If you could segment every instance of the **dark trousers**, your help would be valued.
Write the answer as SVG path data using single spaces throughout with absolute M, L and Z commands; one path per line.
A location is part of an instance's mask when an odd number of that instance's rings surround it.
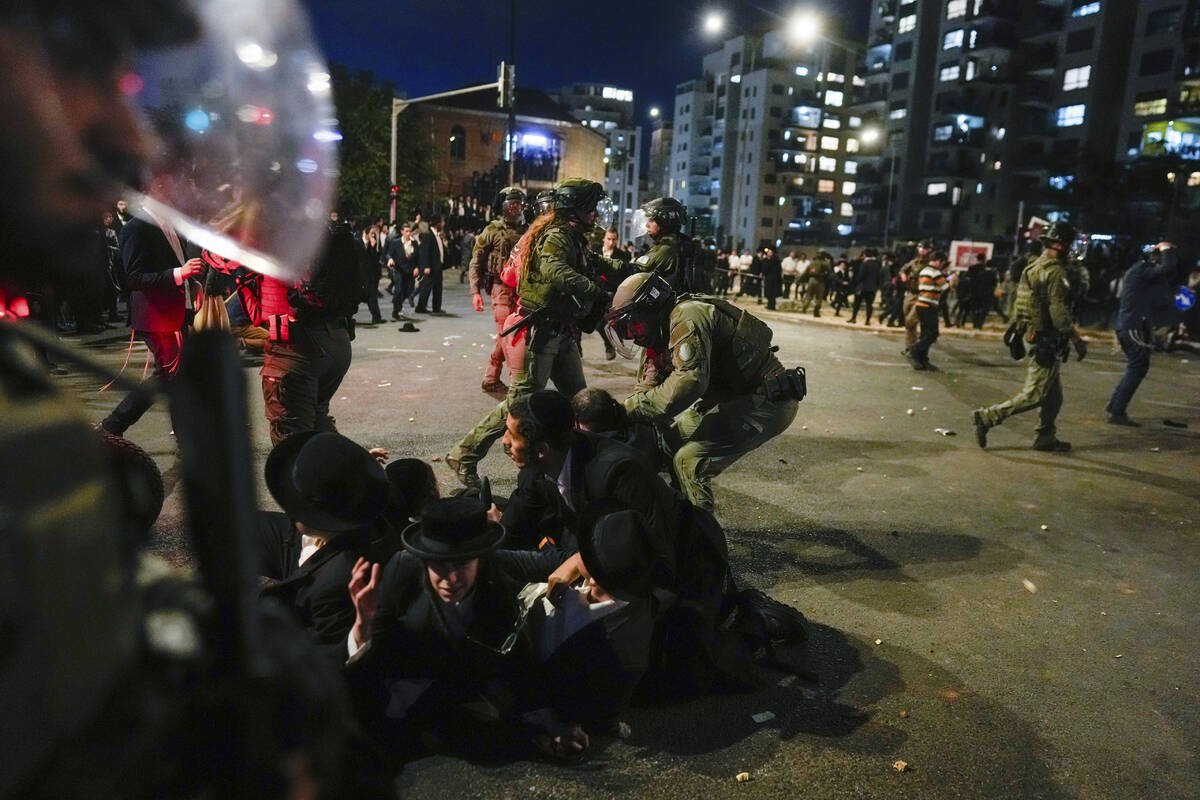
M 915 308 L 920 327 L 920 335 L 912 350 L 913 359 L 922 363 L 927 363 L 929 350 L 937 339 L 939 335 L 939 328 L 938 324 L 939 310 L 938 306 L 929 306 L 918 304 Z
M 312 430 L 336 431 L 335 420 L 329 415 L 329 405 L 351 363 L 351 345 L 348 329 L 341 323 L 292 324 L 287 342 L 268 341 L 261 372 L 264 401 L 273 446 L 294 433 Z
M 164 381 L 170 381 L 178 369 L 182 336 L 182 332 L 158 332 L 138 331 L 137 335 L 146 345 L 153 359 L 153 375 Z M 126 395 L 118 405 L 101 423 L 105 430 L 116 435 L 123 436 L 126 430 L 138 421 L 150 407 L 153 401 L 150 395 L 139 393 L 131 393 Z
M 1149 370 L 1151 354 L 1150 348 L 1141 343 L 1147 340 L 1144 334 L 1135 331 L 1121 330 L 1115 333 L 1127 360 L 1125 373 L 1115 388 L 1106 408 L 1107 413 L 1114 416 L 1126 415 L 1129 403 Z
M 441 270 L 434 268 L 428 276 L 422 272 L 418 277 L 418 296 L 416 309 L 417 313 L 427 313 L 428 309 L 427 303 L 431 292 L 433 300 L 432 311 L 442 311 L 443 274 Z
M 876 291 L 859 290 L 855 295 L 852 308 L 851 322 L 855 322 L 861 306 L 865 304 L 865 324 L 870 324 L 873 307 L 875 301 Z
M 370 275 L 364 274 L 361 279 L 362 291 L 362 299 L 366 304 L 371 314 L 371 318 L 372 322 L 381 322 L 382 318 L 378 298 L 378 289 L 379 277 L 377 269 Z
M 392 305 L 393 314 L 399 316 L 403 310 L 403 304 L 407 301 L 411 301 L 414 287 L 414 279 L 409 269 L 392 268 L 394 287 Z

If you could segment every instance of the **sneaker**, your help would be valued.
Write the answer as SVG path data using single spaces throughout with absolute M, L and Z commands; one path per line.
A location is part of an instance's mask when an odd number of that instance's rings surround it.
M 977 409 L 972 412 L 972 419 L 975 431 L 976 440 L 980 448 L 986 448 L 987 444 L 987 434 L 990 427 L 984 420 L 981 411 Z
M 1039 439 L 1034 442 L 1033 449 L 1044 452 L 1056 452 L 1061 453 L 1070 451 L 1071 447 L 1070 443 L 1056 438 Z
M 477 472 L 477 468 L 475 462 L 463 462 L 448 455 L 445 458 L 445 462 L 454 472 L 459 481 L 464 487 L 476 489 L 481 486 L 481 482 Z
M 927 363 L 911 352 L 906 352 L 906 357 L 914 370 L 923 371 L 929 368 L 928 367 Z
M 1109 424 L 1127 427 L 1140 427 L 1139 423 L 1131 419 L 1128 415 L 1123 413 L 1124 414 L 1108 414 L 1107 421 Z

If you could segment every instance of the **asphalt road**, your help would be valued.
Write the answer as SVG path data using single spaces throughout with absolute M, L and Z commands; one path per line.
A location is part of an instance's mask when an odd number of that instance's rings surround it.
M 1195 665 L 1200 599 L 1200 357 L 1158 354 L 1130 410 L 1142 429 L 1107 426 L 1101 410 L 1124 365 L 1107 340 L 1094 342 L 1087 361 L 1065 365 L 1060 435 L 1075 445 L 1070 455 L 1032 452 L 1034 414 L 1022 415 L 993 431 L 986 452 L 975 446 L 968 411 L 1014 394 L 1024 371 L 995 340 L 943 337 L 931 353 L 940 373 L 915 373 L 900 357 L 896 333 L 839 328 L 773 316 L 782 361 L 807 366 L 811 391 L 791 429 L 716 480 L 718 507 L 740 578 L 801 609 L 814 625 L 807 658 L 821 684 L 773 682 L 758 692 L 709 697 L 681 706 L 629 710 L 630 739 L 596 742 L 593 763 L 580 770 L 527 762 L 485 766 L 432 757 L 406 768 L 403 791 L 412 798 L 611 797 L 1195 798 L 1200 790 L 1200 672 Z M 446 317 L 426 317 L 417 333 L 400 333 L 394 324 L 358 331 L 353 364 L 332 407 L 340 430 L 363 444 L 426 458 L 440 456 L 495 403 L 478 389 L 491 338 L 491 315 L 471 312 L 465 290 L 449 285 Z M 185 562 L 170 422 L 157 407 L 128 434 L 158 459 L 171 491 L 153 546 L 174 562 Z M 632 384 L 633 363 L 605 360 L 596 336 L 584 342 L 588 381 L 622 396 Z M 66 376 L 98 421 L 117 400 L 89 378 Z M 254 441 L 260 468 L 268 447 L 256 373 L 247 369 Z M 511 486 L 514 470 L 498 447 L 481 466 L 502 491 Z M 119 367 L 127 341 L 111 335 L 89 345 L 104 361 Z M 455 485 L 447 468 L 438 464 L 443 491 Z M 1186 422 L 1188 429 L 1165 427 L 1165 418 Z

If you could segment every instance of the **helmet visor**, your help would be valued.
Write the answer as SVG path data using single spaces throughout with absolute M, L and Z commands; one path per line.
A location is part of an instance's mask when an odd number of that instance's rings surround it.
M 631 225 L 631 238 L 636 239 L 648 235 L 647 224 L 649 219 L 645 211 L 639 208 L 632 216 Z
M 594 224 L 602 230 L 607 230 L 612 226 L 614 218 L 614 208 L 610 196 L 604 195 L 598 201 L 595 209 L 598 215 Z
M 294 0 L 186 0 L 199 25 L 201 35 L 190 41 L 137 55 L 121 87 L 139 112 L 153 146 L 140 179 L 130 179 L 127 198 L 198 246 L 287 282 L 305 276 L 324 241 L 337 173 L 336 144 L 340 139 L 332 101 L 329 73 L 317 49 L 304 13 Z

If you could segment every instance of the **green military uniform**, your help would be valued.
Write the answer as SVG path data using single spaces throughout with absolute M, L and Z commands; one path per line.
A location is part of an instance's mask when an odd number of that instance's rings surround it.
M 647 351 L 639 375 L 638 390 L 624 401 L 632 421 L 651 421 L 674 417 L 674 421 L 664 435 L 668 446 L 673 452 L 673 470 L 682 491 L 697 506 L 712 510 L 714 502 L 710 481 L 738 459 L 788 428 L 797 413 L 798 399 L 767 400 L 763 379 L 785 371 L 771 349 L 772 332 L 764 322 L 720 298 L 704 296 L 686 296 L 670 311 L 668 349 L 664 355 Z
M 989 428 L 998 425 L 1011 415 L 1039 408 L 1040 416 L 1035 445 L 1055 442 L 1055 421 L 1063 401 L 1060 371 L 1062 350 L 1073 330 L 1070 308 L 1070 285 L 1065 267 L 1056 255 L 1048 250 L 1025 268 L 1019 281 L 1015 309 L 1015 322 L 1025 328 L 1025 340 L 1032 344 L 1024 386 L 1017 395 L 1001 403 L 975 410 L 976 424 Z
M 516 399 L 546 386 L 553 379 L 556 388 L 568 397 L 585 387 L 581 358 L 573 326 L 577 320 L 591 312 L 602 292 L 601 288 L 586 275 L 588 259 L 586 234 L 577 226 L 564 220 L 554 220 L 534 243 L 527 271 L 521 278 L 517 290 L 522 309 L 527 314 L 541 313 L 541 317 L 525 335 L 529 337 L 521 368 L 514 372 L 507 397 L 450 452 L 449 461 L 473 467 L 505 430 L 509 405 Z
M 918 295 L 918 281 L 921 271 L 930 264 L 927 258 L 917 256 L 912 259 L 901 268 L 899 275 L 903 280 L 902 284 L 904 293 L 903 304 L 905 335 L 905 351 L 910 352 L 918 340 L 919 320 L 916 308 L 916 303 Z
M 651 238 L 653 243 L 649 251 L 632 262 L 637 269 L 647 272 L 655 271 L 661 276 L 678 292 L 686 291 L 682 260 L 682 243 L 679 233 L 663 233 Z
M 804 299 L 800 312 L 806 312 L 815 300 L 814 314 L 818 315 L 825 296 L 828 283 L 833 267 L 831 259 L 822 255 L 818 255 L 812 260 L 806 274 L 807 279 Z
M 515 308 L 517 292 L 500 280 L 500 274 L 513 248 L 520 239 L 522 231 L 501 217 L 490 222 L 476 239 L 469 267 L 470 286 L 473 293 L 490 296 L 493 316 L 498 334 L 505 328 L 505 321 Z M 498 335 L 483 378 L 485 386 L 497 384 L 505 360 L 504 343 Z

